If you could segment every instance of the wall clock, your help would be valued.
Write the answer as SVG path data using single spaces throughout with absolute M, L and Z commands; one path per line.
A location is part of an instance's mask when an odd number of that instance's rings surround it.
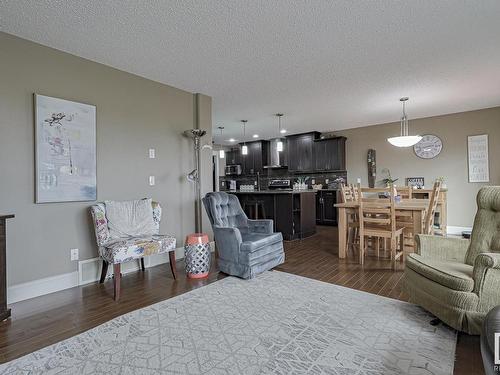
M 421 141 L 414 145 L 414 151 L 417 156 L 424 159 L 430 159 L 434 158 L 439 155 L 441 151 L 443 146 L 442 141 L 438 136 L 430 134 L 423 136 Z

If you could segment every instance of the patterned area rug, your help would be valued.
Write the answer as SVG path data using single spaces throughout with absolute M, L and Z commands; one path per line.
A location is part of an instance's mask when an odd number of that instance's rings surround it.
M 8 363 L 0 366 L 0 374 L 268 374 L 366 374 L 452 374 L 457 332 L 442 325 L 434 327 L 429 324 L 431 316 L 415 305 L 285 273 L 272 271 L 248 281 L 230 277 L 163 302 L 126 314 L 88 331 Z

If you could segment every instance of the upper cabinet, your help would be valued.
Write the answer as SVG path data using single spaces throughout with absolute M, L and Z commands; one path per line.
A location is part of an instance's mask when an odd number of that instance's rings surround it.
M 318 171 L 341 171 L 346 170 L 345 145 L 346 141 L 346 137 L 335 137 L 333 138 L 319 139 L 314 142 L 313 151 L 314 169 Z
M 248 175 L 253 175 L 257 173 L 263 171 L 263 166 L 267 163 L 269 147 L 269 141 L 254 141 L 252 142 L 248 142 L 246 143 L 248 150 L 247 155 L 241 155 L 241 148 L 240 151 L 240 157 L 242 168 L 242 173 Z
M 225 156 L 226 158 L 226 165 L 235 165 L 240 164 L 242 163 L 241 154 L 241 149 L 238 147 L 234 147 L 230 149 L 232 150 L 227 151 Z
M 288 170 L 292 172 L 312 172 L 315 168 L 313 157 L 315 139 L 319 138 L 320 132 L 310 132 L 312 133 L 307 133 L 289 136 L 287 138 Z
M 320 139 L 320 132 L 310 132 L 286 137 L 286 144 L 284 141 L 284 151 L 280 152 L 285 158 L 280 159 L 279 165 L 287 165 L 290 172 L 301 172 L 305 173 L 337 171 L 346 171 L 346 137 L 337 137 Z M 226 165 L 240 164 L 242 168 L 242 175 L 254 175 L 258 172 L 263 172 L 264 168 L 269 162 L 273 163 L 271 152 L 270 141 L 263 140 L 246 142 L 248 150 L 248 155 L 241 155 L 241 148 L 242 144 L 226 152 Z

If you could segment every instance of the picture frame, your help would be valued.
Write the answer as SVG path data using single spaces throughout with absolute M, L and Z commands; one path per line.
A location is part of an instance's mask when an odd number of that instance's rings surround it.
M 43 95 L 34 93 L 35 153 L 35 203 L 73 202 L 82 201 L 95 201 L 97 197 L 97 167 L 96 144 L 96 106 L 88 104 Z
M 482 134 L 480 135 L 472 135 L 467 137 L 468 166 L 468 181 L 472 183 L 490 182 L 489 169 L 489 145 L 488 134 Z
M 425 178 L 423 177 L 407 177 L 406 180 L 406 184 L 407 186 L 411 186 L 412 188 L 423 189 L 423 188 L 425 185 Z

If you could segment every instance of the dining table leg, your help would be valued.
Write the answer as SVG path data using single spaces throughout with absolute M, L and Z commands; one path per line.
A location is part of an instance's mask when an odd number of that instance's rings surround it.
M 342 259 L 346 257 L 347 239 L 347 211 L 345 207 L 338 207 L 338 234 L 339 258 Z

